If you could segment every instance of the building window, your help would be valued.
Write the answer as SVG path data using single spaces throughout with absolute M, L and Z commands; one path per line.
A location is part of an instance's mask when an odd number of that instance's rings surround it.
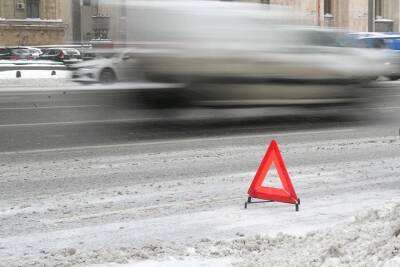
M 376 0 L 375 3 L 375 17 L 380 18 L 382 18 L 384 14 L 383 13 L 383 0 Z
M 39 18 L 40 13 L 39 15 L 40 0 L 27 0 L 26 2 L 26 6 L 27 18 Z
M 327 14 L 332 14 L 332 1 L 330 0 L 324 0 L 324 15 Z
M 91 6 L 91 0 L 83 0 L 83 6 Z
M 270 4 L 270 0 L 261 0 L 261 3 L 264 4 Z

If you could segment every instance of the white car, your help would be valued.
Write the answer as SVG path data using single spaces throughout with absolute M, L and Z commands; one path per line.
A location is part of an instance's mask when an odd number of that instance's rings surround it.
M 171 82 L 188 84 L 182 91 L 172 90 L 167 97 L 156 92 L 147 98 L 146 102 L 173 104 L 176 99 L 195 105 L 210 107 L 232 106 L 323 105 L 336 105 L 357 103 L 369 97 L 365 85 L 388 72 L 390 68 L 384 64 L 391 55 L 383 52 L 342 46 L 340 42 L 344 32 L 340 30 L 308 26 L 299 24 L 290 10 L 275 6 L 211 1 L 155 1 L 129 1 L 127 11 L 131 20 L 128 29 L 128 41 L 144 44 L 144 49 L 148 48 L 152 52 L 138 53 L 137 57 L 148 80 L 152 82 Z
M 19 47 L 22 49 L 27 49 L 31 54 L 33 58 L 34 59 L 38 59 L 43 53 L 41 49 L 33 47 Z
M 132 81 L 137 80 L 141 78 L 139 66 L 139 62 L 134 53 L 129 51 L 126 51 L 110 58 L 101 58 L 87 61 L 76 64 L 72 66 L 73 71 L 72 78 L 76 82 L 88 84 L 89 83 L 98 83 L 109 84 L 117 82 Z

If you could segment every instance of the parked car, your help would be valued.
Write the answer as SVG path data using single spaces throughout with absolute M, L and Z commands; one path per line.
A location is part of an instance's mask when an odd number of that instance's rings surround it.
M 364 48 L 390 49 L 396 51 L 400 51 L 400 33 L 392 33 L 370 32 L 357 32 L 353 33 L 348 33 L 348 39 L 349 43 L 357 47 Z
M 84 83 L 102 83 L 106 84 L 124 81 L 130 81 L 137 80 L 141 78 L 139 64 L 136 54 L 132 51 L 125 51 L 121 53 L 118 53 L 114 56 L 110 58 L 103 57 L 92 60 L 79 63 L 72 66 L 74 70 L 72 76 L 73 80 L 77 82 Z
M 0 59 L 7 60 L 30 60 L 34 59 L 32 52 L 27 49 L 23 48 L 15 47 L 17 48 L 8 47 L 10 48 L 0 48 Z
M 33 58 L 34 59 L 38 59 L 43 53 L 41 49 L 33 47 L 19 47 L 22 49 L 27 49 L 31 54 Z
M 62 62 L 67 65 L 73 64 L 82 61 L 81 55 L 79 51 L 77 49 L 73 48 L 49 48 L 44 50 L 42 55 L 40 55 L 39 59 L 44 60 L 50 60 L 55 61 Z

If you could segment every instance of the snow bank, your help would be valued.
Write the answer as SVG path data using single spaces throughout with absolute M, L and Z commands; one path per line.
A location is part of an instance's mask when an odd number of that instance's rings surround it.
M 69 71 L 60 70 L 56 70 L 55 75 L 52 75 L 52 70 L 50 69 L 48 70 L 21 70 L 21 78 L 16 78 L 16 70 L 8 71 L 4 71 L 0 72 L 0 80 L 4 79 L 8 80 L 9 79 L 65 79 L 70 77 L 71 75 Z
M 27 65 L 32 67 L 43 66 L 50 66 L 48 67 L 55 66 L 63 66 L 65 65 L 61 62 L 46 60 L 28 60 L 23 59 L 19 60 L 0 60 L 0 67 L 9 66 Z
M 225 263 L 230 262 L 232 266 L 322 266 L 326 267 L 335 266 L 376 266 L 389 267 L 400 266 L 400 203 L 383 210 L 371 210 L 353 218 L 352 222 L 322 231 L 312 232 L 304 236 L 296 236 L 281 234 L 273 238 L 266 236 L 258 236 L 251 238 L 238 239 L 231 241 L 214 241 L 206 239 L 187 251 L 193 251 L 192 257 L 218 258 L 222 257 L 226 259 Z M 131 263 L 125 266 L 155 266 L 153 261 L 143 261 L 135 264 Z M 170 259 L 163 261 L 159 261 L 157 266 L 168 266 L 177 260 Z M 185 266 L 185 261 L 180 261 L 174 266 Z M 232 259 L 241 259 L 240 263 L 228 260 Z
M 381 210 L 370 210 L 353 218 L 351 222 L 339 225 L 333 228 L 312 232 L 302 236 L 296 236 L 285 234 L 279 234 L 275 237 L 263 236 L 257 236 L 249 238 L 241 238 L 239 233 L 237 239 L 224 241 L 214 240 L 204 238 L 195 243 L 184 246 L 172 243 L 164 244 L 160 239 L 160 244 L 146 246 L 139 248 L 106 248 L 94 251 L 81 251 L 71 248 L 49 253 L 43 250 L 41 259 L 34 262 L 29 262 L 29 266 L 69 266 L 73 265 L 99 267 L 107 266 L 124 267 L 179 266 L 325 266 L 379 266 L 386 267 L 399 266 L 400 260 L 400 203 L 389 205 Z M 23 266 L 28 263 L 22 259 L 14 264 Z
M 390 208 L 379 211 L 371 210 L 354 218 L 352 222 L 322 231 L 313 232 L 302 237 L 280 234 L 274 238 L 257 236 L 249 239 L 240 239 L 229 242 L 216 242 L 212 243 L 213 250 L 200 248 L 200 254 L 207 256 L 217 255 L 221 256 L 230 255 L 239 256 L 244 259 L 238 266 L 362 266 L 398 266 L 400 253 L 400 203 Z

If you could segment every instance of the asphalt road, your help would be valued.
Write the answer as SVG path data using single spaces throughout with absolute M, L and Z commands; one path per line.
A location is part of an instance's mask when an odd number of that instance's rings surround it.
M 348 127 L 363 127 L 362 135 L 378 135 L 382 128 L 396 130 L 399 126 L 397 122 L 400 106 L 400 84 L 388 83 L 385 88 L 378 88 L 376 102 L 368 106 L 358 107 L 329 108 L 325 110 L 269 108 L 265 109 L 241 109 L 219 110 L 208 109 L 172 110 L 145 110 L 136 99 L 135 91 L 125 90 L 91 90 L 87 91 L 58 88 L 53 90 L 45 87 L 44 91 L 31 90 L 23 93 L 23 88 L 0 91 L 0 151 L 4 152 L 43 149 L 67 148 L 85 146 L 95 146 L 136 143 L 171 139 L 224 137 L 236 135 L 272 134 L 277 137 L 295 131 L 334 129 L 344 129 Z M 321 140 L 330 136 L 329 131 L 321 136 Z
M 47 88 L 41 91 L 3 90 L 0 94 L 0 257 L 2 264 L 12 263 L 27 266 L 65 262 L 65 266 L 80 263 L 83 257 L 86 263 L 102 263 L 116 260 L 111 256 L 126 253 L 127 258 L 138 258 L 131 249 L 165 242 L 174 254 L 181 249 L 174 244 L 191 244 L 206 236 L 218 239 L 233 238 L 238 231 L 251 235 L 273 231 L 322 228 L 348 219 L 366 206 L 375 208 L 396 196 L 399 189 L 398 177 L 400 146 L 400 84 L 395 82 L 377 89 L 376 102 L 363 107 L 329 108 L 323 110 L 283 109 L 210 110 L 204 109 L 157 111 L 144 109 L 129 90 L 68 90 Z M 254 208 L 244 215 L 242 205 L 247 187 L 271 139 L 277 139 L 281 146 L 284 157 L 304 203 L 303 211 L 296 218 L 287 213 L 287 207 L 276 205 L 267 211 L 272 217 L 262 208 Z M 72 247 L 83 254 L 65 256 L 65 250 Z M 156 256 L 157 252 L 145 250 L 150 255 Z M 254 228 L 246 227 L 252 221 Z

